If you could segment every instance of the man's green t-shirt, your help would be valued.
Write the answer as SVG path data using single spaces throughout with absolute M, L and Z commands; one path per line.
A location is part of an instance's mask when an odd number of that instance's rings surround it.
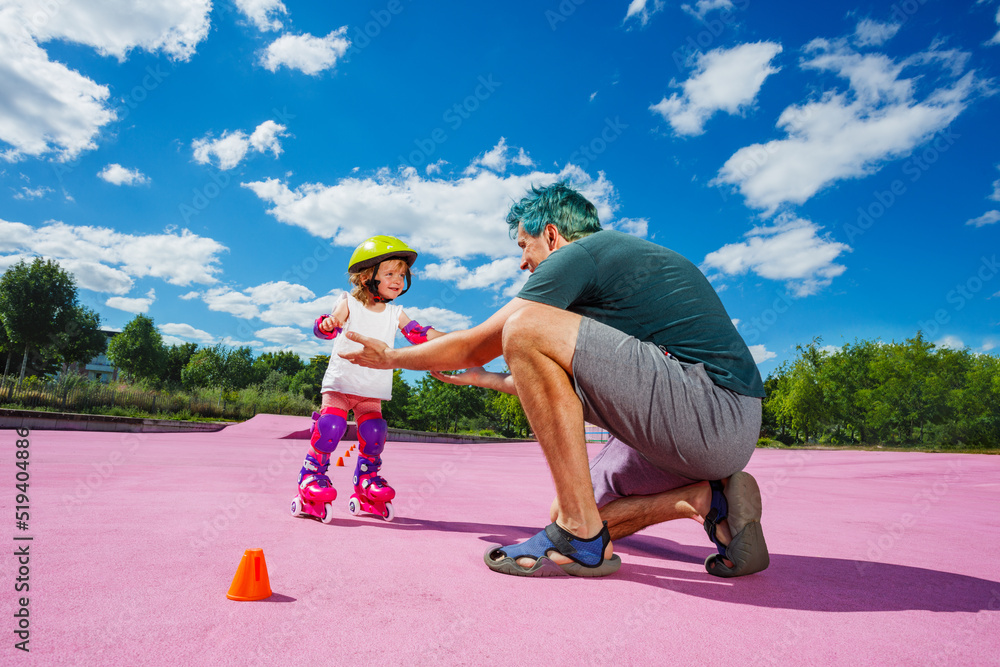
M 591 318 L 639 339 L 661 346 L 682 362 L 701 363 L 716 384 L 746 396 L 763 397 L 765 393 L 759 372 L 748 348 L 737 331 L 713 287 L 694 264 L 674 251 L 627 234 L 605 229 L 559 248 L 541 262 L 518 294 L 520 298 L 553 306 Z

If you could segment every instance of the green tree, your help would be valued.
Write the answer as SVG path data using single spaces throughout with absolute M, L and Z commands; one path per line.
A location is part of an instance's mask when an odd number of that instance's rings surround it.
M 198 347 L 196 343 L 190 342 L 179 345 L 172 345 L 166 349 L 165 374 L 164 375 L 166 381 L 171 384 L 178 385 L 182 383 L 182 372 L 184 368 L 189 362 L 191 358 L 197 351 Z
M 409 410 L 409 406 L 412 389 L 403 377 L 402 370 L 397 369 L 393 371 L 392 388 L 392 397 L 390 401 L 383 402 L 382 407 L 383 418 L 387 421 L 388 425 L 397 428 L 411 428 Z
M 188 388 L 219 386 L 225 371 L 225 360 L 221 353 L 222 345 L 200 349 L 193 354 L 181 372 L 181 377 L 183 385 Z
M 307 366 L 302 361 L 298 354 L 290 351 L 279 351 L 277 352 L 266 352 L 259 356 L 254 362 L 255 372 L 259 374 L 259 377 L 264 378 L 271 372 L 278 372 L 292 377 Z
M 301 395 L 311 401 L 318 402 L 320 398 L 322 380 L 328 366 L 330 357 L 326 355 L 316 355 L 310 359 L 310 364 L 297 373 L 292 379 L 289 386 L 289 391 L 297 395 Z
M 484 406 L 491 419 L 496 425 L 496 430 L 506 437 L 527 437 L 530 431 L 529 423 L 517 396 L 489 389 L 484 400 Z
M 77 300 L 77 290 L 73 277 L 55 262 L 36 257 L 30 265 L 23 260 L 8 269 L 0 279 L 0 317 L 11 347 L 23 350 L 19 382 L 23 381 L 27 368 L 29 353 L 33 350 L 38 354 L 43 347 L 52 344 L 52 339 L 69 329 L 76 318 Z
M 164 376 L 167 354 L 160 334 L 150 317 L 140 314 L 126 324 L 121 333 L 114 336 L 108 344 L 107 354 L 110 360 L 131 380 L 145 379 L 160 380 Z

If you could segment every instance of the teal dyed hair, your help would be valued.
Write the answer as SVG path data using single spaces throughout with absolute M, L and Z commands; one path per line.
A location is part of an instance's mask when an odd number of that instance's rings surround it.
M 583 196 L 564 181 L 560 181 L 548 186 L 539 188 L 532 186 L 531 194 L 512 205 L 506 219 L 511 237 L 515 238 L 520 224 L 528 236 L 539 237 L 547 224 L 553 224 L 566 241 L 573 241 L 601 230 L 596 207 Z

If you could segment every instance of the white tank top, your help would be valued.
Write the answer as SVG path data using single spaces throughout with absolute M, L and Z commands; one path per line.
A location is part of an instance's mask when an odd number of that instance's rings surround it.
M 363 304 L 345 292 L 335 304 L 334 309 L 343 300 L 348 300 L 349 316 L 342 332 L 335 338 L 329 364 L 323 379 L 322 392 L 332 391 L 383 400 L 391 399 L 392 369 L 374 369 L 362 367 L 341 358 L 339 354 L 362 349 L 362 345 L 348 339 L 345 334 L 350 330 L 382 341 L 393 349 L 402 307 L 389 303 L 383 312 L 379 313 L 368 310 Z

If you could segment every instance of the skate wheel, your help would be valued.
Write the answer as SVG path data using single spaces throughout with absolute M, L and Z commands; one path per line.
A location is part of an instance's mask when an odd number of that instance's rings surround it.
M 302 509 L 302 505 L 300 497 L 294 497 L 291 503 L 291 508 L 290 508 L 292 516 L 297 517 L 303 515 Z
M 386 521 L 392 521 L 395 515 L 393 505 L 387 502 L 385 506 L 383 517 Z
M 321 519 L 322 523 L 329 524 L 333 519 L 333 504 L 328 502 L 324 506 L 324 513 Z
M 348 507 L 352 515 L 357 516 L 361 514 L 362 510 L 360 502 L 357 498 L 352 497 L 349 502 Z

